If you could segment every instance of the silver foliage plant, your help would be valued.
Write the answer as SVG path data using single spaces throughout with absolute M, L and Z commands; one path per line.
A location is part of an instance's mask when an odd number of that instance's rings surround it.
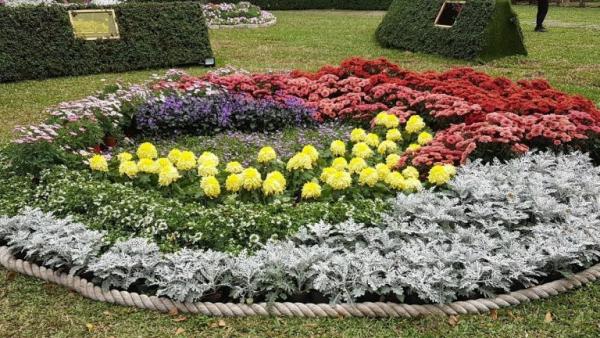
M 103 244 L 103 233 L 91 230 L 79 223 L 74 223 L 71 218 L 59 219 L 49 213 L 45 213 L 37 209 L 30 209 L 26 208 L 18 215 L 12 218 L 0 217 L 0 239 L 4 239 L 12 252 L 24 252 L 26 259 L 40 262 L 46 266 L 53 268 L 69 268 L 71 273 L 75 273 L 86 267 L 96 259 Z
M 44 247 L 61 247 L 59 228 L 67 234 L 74 227 L 71 238 L 76 239 L 85 259 L 70 259 L 78 264 L 88 262 L 88 269 L 107 287 L 129 288 L 136 283 L 156 289 L 157 294 L 181 301 L 195 301 L 213 296 L 227 296 L 247 303 L 262 295 L 271 302 L 315 291 L 335 302 L 356 300 L 365 295 L 395 296 L 400 301 L 408 292 L 428 301 L 442 303 L 480 294 L 491 296 L 498 291 L 507 291 L 515 285 L 526 286 L 537 283 L 546 274 L 589 265 L 600 258 L 600 169 L 593 166 L 588 156 L 580 153 L 565 155 L 538 152 L 504 163 L 484 164 L 477 162 L 463 166 L 445 191 L 426 191 L 409 195 L 400 194 L 393 200 L 379 227 L 367 227 L 352 221 L 336 224 L 317 223 L 302 229 L 287 240 L 270 242 L 252 255 L 245 253 L 235 256 L 220 252 L 184 249 L 176 253 L 161 255 L 156 245 L 141 239 L 134 239 L 116 244 L 97 259 L 91 259 L 100 239 L 85 232 L 80 226 L 34 210 L 26 210 L 20 217 L 0 219 L 0 239 L 4 239 L 13 250 L 50 254 Z M 50 238 L 44 243 L 30 239 L 37 233 L 38 238 Z M 46 237 L 47 230 L 55 235 Z

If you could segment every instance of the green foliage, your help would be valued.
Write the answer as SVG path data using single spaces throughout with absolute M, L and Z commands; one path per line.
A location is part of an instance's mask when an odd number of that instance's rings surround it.
M 172 251 L 182 247 L 197 248 L 208 248 L 233 252 L 246 248 L 252 249 L 258 241 L 263 242 L 271 238 L 283 238 L 296 232 L 300 227 L 323 220 L 327 222 L 336 223 L 351 218 L 366 224 L 376 223 L 387 203 L 377 199 L 371 199 L 348 201 L 301 203 L 279 202 L 266 205 L 231 201 L 210 206 L 204 206 L 195 201 L 185 202 L 163 196 L 158 192 L 136 188 L 129 184 L 111 183 L 92 173 L 85 171 L 81 172 L 67 169 L 63 167 L 57 167 L 45 172 L 33 198 L 29 205 L 53 212 L 60 217 L 70 215 L 96 229 L 106 230 L 111 241 L 137 236 L 151 238 L 157 242 L 163 250 Z M 18 204 L 16 200 L 12 205 Z
M 120 39 L 86 41 L 74 37 L 67 10 L 76 9 L 101 8 L 97 6 L 72 6 L 68 8 L 61 6 L 44 6 L 0 7 L 0 82 L 47 78 L 56 76 L 77 75 L 104 72 L 119 72 L 128 70 L 182 65 L 203 64 L 204 59 L 212 56 L 207 29 L 199 3 L 160 3 L 126 4 L 111 6 L 115 11 L 120 33 Z
M 489 59 L 500 56 L 519 54 L 526 54 L 522 34 L 516 14 L 512 10 L 509 0 L 468 0 L 455 23 L 451 28 L 436 27 L 434 23 L 445 0 L 426 0 L 422 1 L 402 0 L 395 0 L 377 30 L 376 37 L 383 46 L 435 54 L 464 59 Z

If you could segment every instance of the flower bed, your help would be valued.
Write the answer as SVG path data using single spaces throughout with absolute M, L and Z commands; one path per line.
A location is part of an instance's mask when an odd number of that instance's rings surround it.
M 276 23 L 276 18 L 272 13 L 260 9 L 259 7 L 248 2 L 239 2 L 237 3 L 220 3 L 216 4 L 210 3 L 203 5 L 203 12 L 208 24 L 211 28 L 234 27 L 263 27 L 270 26 Z
M 0 154 L 0 224 L 0 246 L 7 246 L 15 255 L 51 268 L 77 273 L 104 287 L 169 297 L 179 301 L 226 301 L 252 303 L 257 301 L 346 302 L 374 301 L 443 303 L 459 299 L 488 296 L 558 278 L 559 271 L 578 271 L 598 261 L 600 249 L 600 172 L 597 155 L 600 111 L 587 99 L 558 92 L 542 81 L 512 83 L 466 69 L 421 74 L 403 70 L 387 61 L 350 59 L 338 67 L 326 67 L 315 73 L 254 74 L 218 71 L 199 78 L 173 71 L 137 86 L 112 85 L 96 95 L 49 109 L 50 118 L 42 124 L 19 128 L 20 136 Z

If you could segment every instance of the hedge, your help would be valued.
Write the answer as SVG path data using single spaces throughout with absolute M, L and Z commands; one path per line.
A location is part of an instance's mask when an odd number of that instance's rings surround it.
M 0 7 L 0 82 L 47 78 L 51 77 L 80 75 L 104 72 L 118 72 L 138 69 L 203 64 L 205 59 L 213 56 L 208 36 L 208 31 L 199 3 L 185 2 L 180 3 L 134 3 L 109 6 L 44 6 Z M 111 8 L 115 10 L 120 35 L 120 39 L 104 40 L 82 40 L 74 37 L 68 14 L 68 9 L 94 9 L 97 8 Z
M 516 15 L 512 8 L 509 0 L 467 0 L 465 5 L 454 25 L 450 28 L 441 28 L 434 25 L 435 20 L 445 0 L 394 0 L 376 33 L 377 39 L 383 46 L 420 52 L 440 54 L 446 56 L 465 59 L 478 59 L 486 60 L 498 57 L 517 54 L 527 54 L 523 41 L 523 35 Z
M 387 10 L 393 0 L 245 0 L 251 3 L 258 6 L 262 9 L 269 10 L 297 10 L 320 9 L 362 10 Z M 202 2 L 221 3 L 239 2 L 236 0 L 201 0 Z M 153 1 L 157 1 L 155 0 L 132 0 L 138 2 Z M 158 0 L 161 1 L 173 1 L 171 0 Z

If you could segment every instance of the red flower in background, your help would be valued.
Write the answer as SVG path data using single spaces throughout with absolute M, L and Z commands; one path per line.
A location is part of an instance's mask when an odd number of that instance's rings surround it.
M 316 119 L 320 121 L 332 119 L 352 119 L 370 121 L 378 111 L 386 110 L 398 116 L 403 122 L 414 114 L 419 114 L 440 126 L 432 142 L 417 151 L 405 154 L 398 165 L 430 166 L 436 163 L 463 163 L 475 152 L 485 146 L 500 146 L 514 153 L 524 153 L 533 145 L 549 145 L 558 146 L 600 134 L 600 111 L 593 102 L 581 96 L 567 94 L 554 89 L 544 80 L 519 81 L 515 83 L 506 78 L 495 78 L 469 68 L 455 68 L 443 73 L 429 71 L 420 73 L 406 70 L 384 59 L 366 60 L 359 58 L 351 58 L 342 62 L 340 66 L 325 66 L 315 73 L 296 71 L 287 74 L 236 74 L 223 76 L 211 73 L 201 78 L 183 76 L 176 88 L 184 91 L 193 88 L 203 81 L 222 86 L 231 91 L 244 92 L 256 98 L 268 97 L 282 102 L 292 97 L 302 100 L 305 105 L 317 110 Z

